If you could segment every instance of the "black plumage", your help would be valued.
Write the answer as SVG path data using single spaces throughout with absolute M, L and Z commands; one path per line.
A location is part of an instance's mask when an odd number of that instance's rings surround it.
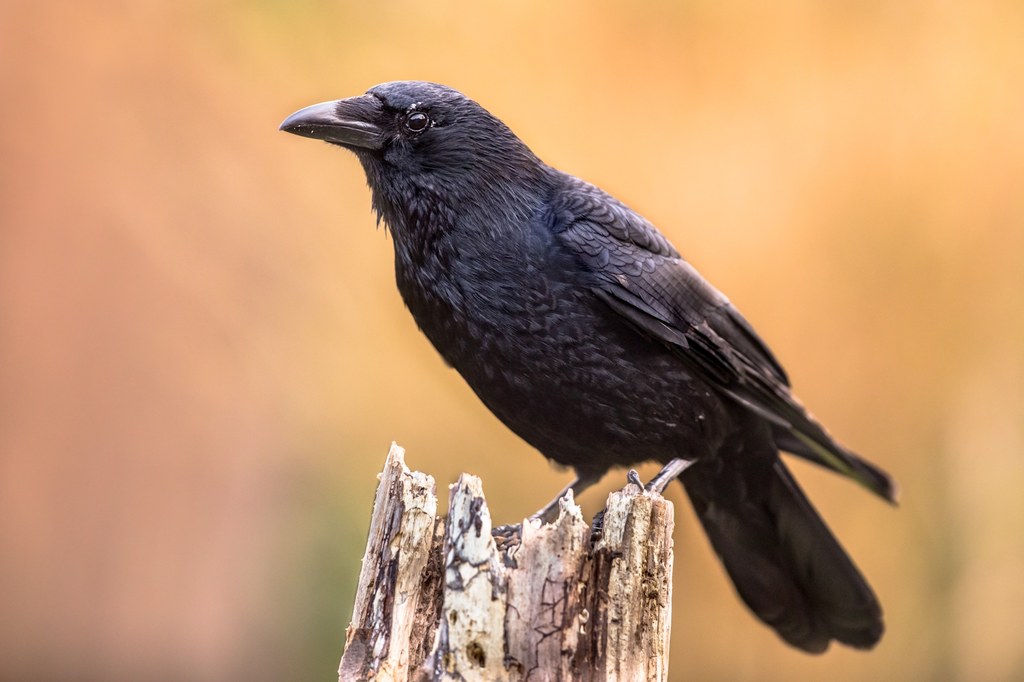
M 393 233 L 397 286 L 421 330 L 498 418 L 552 461 L 575 468 L 577 493 L 613 467 L 651 460 L 665 463 L 681 457 L 695 462 L 680 478 L 713 546 L 745 603 L 787 642 L 808 652 L 824 652 L 832 639 L 861 649 L 873 646 L 883 633 L 882 611 L 873 592 L 799 488 L 778 455 L 782 449 L 847 475 L 887 500 L 895 500 L 895 485 L 884 472 L 840 446 L 792 395 L 784 370 L 741 314 L 688 263 L 653 225 L 602 190 L 544 164 L 500 121 L 473 101 L 445 86 L 421 82 L 395 82 L 377 86 L 364 95 L 302 109 L 283 122 L 282 130 L 335 143 L 356 153 L 366 173 L 376 211 Z

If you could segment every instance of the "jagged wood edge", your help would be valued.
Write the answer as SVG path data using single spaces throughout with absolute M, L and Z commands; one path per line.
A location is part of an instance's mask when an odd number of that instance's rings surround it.
M 354 612 L 339 673 L 340 679 L 415 680 L 528 680 L 665 680 L 667 675 L 671 609 L 672 534 L 672 503 L 631 485 L 609 496 L 601 530 L 587 527 L 571 497 L 562 500 L 559 518 L 552 525 L 524 520 L 519 544 L 499 552 L 491 536 L 491 522 L 479 478 L 464 474 L 451 488 L 451 498 L 444 528 L 429 511 L 437 509 L 432 477 L 406 468 L 401 448 L 394 444 L 380 478 Z

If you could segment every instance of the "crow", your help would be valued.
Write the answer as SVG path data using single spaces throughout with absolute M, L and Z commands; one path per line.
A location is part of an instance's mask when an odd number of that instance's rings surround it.
M 444 359 L 503 423 L 552 461 L 574 469 L 577 477 L 567 488 L 578 494 L 612 468 L 649 460 L 667 464 L 658 486 L 686 468 L 680 479 L 710 541 L 743 602 L 787 643 L 812 654 L 826 651 L 832 639 L 855 648 L 873 648 L 883 633 L 882 611 L 875 594 L 810 503 L 780 457 L 780 449 L 847 476 L 894 504 L 896 484 L 885 472 L 837 443 L 793 395 L 786 373 L 757 333 L 725 296 L 709 284 L 650 222 L 599 188 L 544 164 L 506 125 L 474 101 L 448 86 L 418 81 L 382 83 L 361 96 L 313 105 L 288 116 L 279 129 L 337 145 L 354 152 L 365 171 L 375 213 L 393 237 L 397 286 L 416 323 Z M 538 514 L 549 520 L 557 508 L 554 500 Z

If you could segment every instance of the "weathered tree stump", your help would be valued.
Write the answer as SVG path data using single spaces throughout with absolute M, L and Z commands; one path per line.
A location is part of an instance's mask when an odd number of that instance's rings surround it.
M 339 671 L 339 680 L 503 680 L 514 681 L 595 680 L 663 680 L 667 678 L 671 607 L 673 509 L 669 501 L 632 484 L 609 496 L 606 509 L 592 527 L 585 523 L 570 493 L 561 501 L 558 519 L 549 524 L 527 519 L 521 526 L 492 536 L 492 525 L 479 478 L 464 473 L 451 487 L 447 518 L 438 518 L 435 482 L 431 476 L 407 469 L 402 448 L 393 444 L 380 478 L 354 608 Z

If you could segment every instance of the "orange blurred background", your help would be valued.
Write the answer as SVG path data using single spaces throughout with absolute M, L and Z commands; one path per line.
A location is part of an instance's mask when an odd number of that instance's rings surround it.
M 537 508 L 568 480 L 495 420 L 419 334 L 394 289 L 390 241 L 374 224 L 362 171 L 351 154 L 276 131 L 284 116 L 307 104 L 361 93 L 378 81 L 432 79 L 459 88 L 502 118 L 546 161 L 608 189 L 659 225 L 690 260 L 743 310 L 788 367 L 799 395 L 842 441 L 892 471 L 903 485 L 903 504 L 895 511 L 843 479 L 794 463 L 812 498 L 878 591 L 887 611 L 888 634 L 871 654 L 837 648 L 818 658 L 792 651 L 746 613 L 724 577 L 678 489 L 672 675 L 677 680 L 1023 679 L 1024 665 L 1024 10 L 1019 2 L 538 2 L 31 2 L 6 1 L 0 13 L 0 679 L 150 680 L 334 679 L 378 471 L 392 438 L 406 447 L 411 466 L 434 474 L 442 488 L 464 470 L 482 476 L 496 524 L 513 522 Z M 581 499 L 589 515 L 626 479 L 619 470 Z

